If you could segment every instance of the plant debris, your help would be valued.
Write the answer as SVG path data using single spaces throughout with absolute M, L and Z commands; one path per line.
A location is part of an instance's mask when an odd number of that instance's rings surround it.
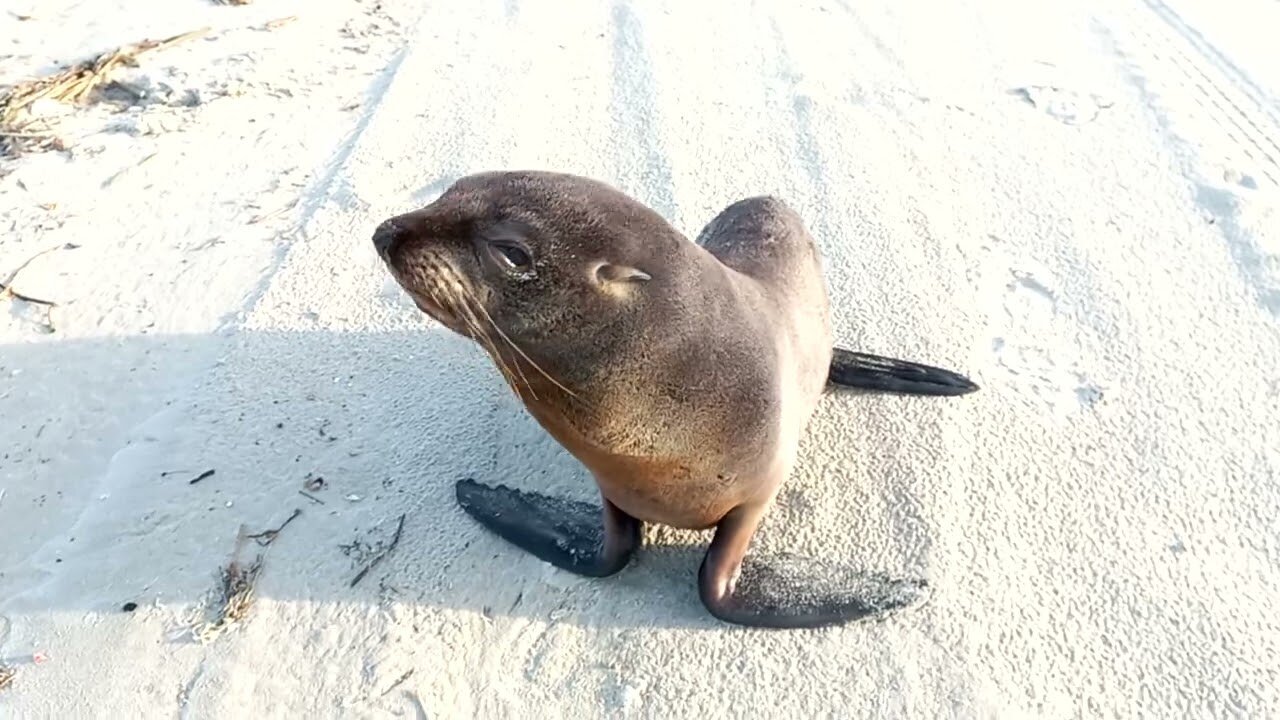
M 54 332 L 55 330 L 50 313 L 52 308 L 57 307 L 57 302 L 38 298 L 21 293 L 14 289 L 14 284 L 19 274 L 38 258 L 44 255 L 60 249 L 74 249 L 79 246 L 69 243 L 59 247 L 48 248 L 34 254 L 12 271 L 4 282 L 0 283 L 0 299 L 14 299 L 46 307 L 45 316 L 42 326 L 48 332 Z M 0 129 L 0 137 L 3 137 L 3 133 Z
M 231 561 L 222 569 L 219 606 L 213 619 L 198 623 L 190 629 L 194 639 L 202 644 L 206 644 L 214 640 L 230 627 L 243 620 L 252 608 L 256 581 L 263 567 L 264 555 L 259 554 L 247 565 L 241 562 L 240 554 L 247 540 L 253 540 L 262 547 L 270 546 L 281 532 L 301 514 L 301 509 L 296 509 L 279 527 L 248 535 L 245 526 L 240 526 Z
M 404 673 L 385 690 L 381 693 L 380 697 L 384 697 L 405 682 L 410 677 L 414 674 L 415 668 L 411 668 Z
M 222 589 L 223 601 L 215 621 L 206 623 L 196 630 L 196 637 L 202 644 L 210 642 L 219 636 L 232 625 L 246 618 L 253 603 L 254 585 L 262 567 L 261 557 L 246 567 L 234 562 L 223 569 Z
M 13 285 L 20 273 L 39 257 L 60 249 L 73 249 L 69 246 L 64 246 L 45 249 L 33 255 L 11 272 L 6 280 L 0 284 L 0 297 L 6 298 L 15 298 L 26 302 L 54 307 L 58 304 L 52 301 L 32 297 L 21 293 L 13 289 Z
M 302 513 L 301 509 L 295 509 L 288 519 L 287 519 L 277 528 L 268 530 L 248 536 L 247 537 L 256 541 L 262 546 L 270 545 L 283 530 L 295 519 Z
M 398 520 L 397 526 L 393 536 L 387 547 L 380 551 L 353 579 L 348 586 L 353 587 L 361 580 L 393 550 L 397 547 L 400 539 L 406 516 L 405 514 L 401 514 Z
M 247 566 L 240 562 L 239 555 L 247 537 L 244 532 L 244 526 L 241 526 L 231 561 L 222 569 L 219 607 L 214 615 L 214 619 L 200 623 L 190 629 L 196 641 L 202 644 L 206 644 L 215 640 L 226 630 L 245 619 L 253 605 L 255 584 L 262 568 L 263 558 L 260 554 Z
M 193 485 L 214 475 L 216 470 L 210 469 L 201 473 L 194 478 L 189 481 L 189 485 Z
M 278 18 L 267 22 L 263 26 L 264 29 L 269 30 L 273 30 L 288 24 L 298 19 L 297 15 Z
M 303 490 L 299 490 L 298 493 L 303 496 L 315 503 L 323 505 L 326 504 L 322 499 L 318 498 Z
M 18 83 L 10 87 L 0 98 L 0 150 L 15 154 L 21 150 L 42 150 L 61 145 L 45 123 L 31 114 L 30 107 L 39 100 L 48 99 L 66 103 L 77 103 L 83 101 L 94 90 L 108 80 L 112 72 L 121 67 L 136 66 L 137 57 L 144 53 L 168 47 L 205 34 L 211 29 L 207 27 L 160 40 L 147 40 L 123 46 L 70 66 L 50 75 Z M 37 124 L 46 126 L 37 129 Z
M 0 691 L 6 690 L 11 687 L 17 674 L 16 668 L 6 664 L 0 663 Z
M 100 187 L 104 189 L 108 187 L 117 179 L 133 169 L 141 166 L 157 156 L 159 152 L 152 152 L 132 166 L 126 167 L 116 172 L 101 183 Z
M 273 211 L 261 215 L 257 215 L 251 218 L 246 222 L 249 224 L 256 224 L 282 215 L 293 209 L 299 202 L 298 198 Z

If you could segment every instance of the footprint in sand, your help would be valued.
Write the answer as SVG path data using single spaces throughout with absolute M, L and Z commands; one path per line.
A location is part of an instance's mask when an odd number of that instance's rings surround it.
M 1021 305 L 1029 304 L 1039 309 L 1033 311 L 1048 315 L 1057 313 L 1058 299 L 1056 293 L 1036 278 L 1032 272 L 1020 270 L 1011 270 L 1013 280 L 1005 286 L 1012 295 L 1010 300 Z M 1006 310 L 1010 306 L 1006 301 Z
M 1113 106 L 1114 102 L 1100 95 L 1049 85 L 1032 85 L 1009 90 L 1010 94 L 1020 98 L 1047 115 L 1067 125 L 1082 125 L 1096 120 L 1104 110 Z
M 1258 182 L 1254 176 L 1233 168 L 1224 171 L 1223 178 L 1225 182 L 1250 190 L 1258 190 L 1259 186 Z
M 1033 62 L 1019 74 L 1021 82 L 1014 82 L 1007 92 L 1010 96 L 1017 98 L 1046 115 L 1066 125 L 1083 125 L 1097 120 L 1103 111 L 1113 106 L 1115 101 L 1096 90 L 1100 83 L 1080 70 L 1046 61 Z
M 1026 264 L 1012 270 L 1004 291 L 1002 332 L 993 338 L 992 345 L 998 364 L 1012 376 L 1012 384 L 1022 387 L 1028 395 L 1049 406 L 1059 419 L 1092 408 L 1104 399 L 1104 391 L 1058 349 L 1051 345 L 1059 331 L 1063 318 L 1060 310 L 1061 298 L 1045 269 Z

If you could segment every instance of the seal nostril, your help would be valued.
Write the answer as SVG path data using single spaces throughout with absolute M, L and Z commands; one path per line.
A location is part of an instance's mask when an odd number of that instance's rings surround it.
M 398 242 L 407 232 L 404 227 L 392 219 L 381 224 L 375 229 L 372 240 L 377 251 L 384 254 L 389 252 L 396 242 Z

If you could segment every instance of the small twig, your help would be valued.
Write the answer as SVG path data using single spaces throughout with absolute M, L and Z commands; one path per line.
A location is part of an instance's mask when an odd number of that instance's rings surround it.
M 160 153 L 153 152 L 132 166 L 123 168 L 109 177 L 101 183 L 100 187 L 105 188 L 111 185 L 117 179 L 129 171 L 142 165 Z
M 262 215 L 258 215 L 248 220 L 248 224 L 256 224 L 263 221 L 277 217 L 291 210 L 298 204 L 298 200 L 296 199 L 286 205 L 271 212 Z
M 39 324 L 49 332 L 56 332 L 56 328 L 53 323 L 51 313 L 53 308 L 58 306 L 56 302 L 38 298 L 21 293 L 13 288 L 13 284 L 20 273 L 36 259 L 43 255 L 63 248 L 72 249 L 79 246 L 68 244 L 59 247 L 48 248 L 35 254 L 19 265 L 0 286 L 0 299 L 7 299 L 11 298 L 34 304 L 46 306 L 45 321 Z
M 302 513 L 301 509 L 295 509 L 288 519 L 287 519 L 277 528 L 264 531 L 260 533 L 249 535 L 247 537 L 256 541 L 262 546 L 270 545 L 283 530 L 295 519 Z
M 58 303 L 29 296 L 14 290 L 8 285 L 0 283 L 0 295 L 6 297 L 10 297 L 30 303 L 42 305 L 50 307 L 56 307 Z
M 214 237 L 209 239 L 192 249 L 195 251 L 201 251 L 205 249 L 210 248 L 223 243 L 221 238 Z
M 12 271 L 4 282 L 0 282 L 0 297 L 13 297 L 28 302 L 45 305 L 50 307 L 57 306 L 55 302 L 38 299 L 23 294 L 13 289 L 13 284 L 20 273 L 39 257 L 63 248 L 64 245 L 43 250 L 34 254 Z
M 0 130 L 0 137 L 8 137 L 24 139 L 50 139 L 54 136 L 48 133 L 35 133 L 23 132 L 4 130 Z
M 386 557 L 390 552 L 396 548 L 400 539 L 406 515 L 402 514 L 399 518 L 396 529 L 390 544 L 377 555 L 373 560 L 360 571 L 350 583 L 349 587 L 354 587 L 370 571 Z
M 405 682 L 408 678 L 412 676 L 415 671 L 414 667 L 404 673 L 385 690 L 381 693 L 380 697 L 384 697 Z
M 322 505 L 326 504 L 324 501 L 316 497 L 305 491 L 299 490 L 298 492 L 299 494 L 316 503 Z
M 266 22 L 263 27 L 266 29 L 275 29 L 288 24 L 298 19 L 298 15 L 294 15 L 280 18 Z
M 191 486 L 214 475 L 216 470 L 211 469 L 203 472 L 188 482 Z

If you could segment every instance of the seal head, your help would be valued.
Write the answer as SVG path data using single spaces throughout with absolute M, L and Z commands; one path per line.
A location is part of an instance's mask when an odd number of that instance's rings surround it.
M 486 313 L 506 332 L 526 343 L 537 344 L 553 332 L 564 340 L 547 346 L 572 345 L 624 320 L 626 303 L 637 299 L 633 287 L 653 278 L 639 266 L 663 251 L 662 218 L 644 216 L 624 206 L 587 205 L 567 194 L 569 187 L 536 182 L 518 175 L 483 174 L 463 178 L 427 208 L 390 218 L 375 230 L 374 244 L 400 284 L 431 315 L 453 329 L 468 329 L 469 311 Z M 668 238 L 667 251 L 676 245 Z

